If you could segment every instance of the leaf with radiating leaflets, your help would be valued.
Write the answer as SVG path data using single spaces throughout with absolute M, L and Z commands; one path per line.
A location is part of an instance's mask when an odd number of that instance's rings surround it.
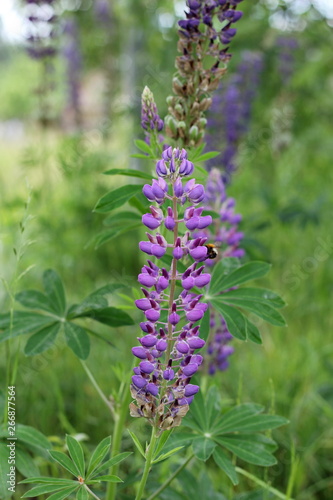
M 127 313 L 120 309 L 112 307 L 107 307 L 105 308 L 88 310 L 73 317 L 88 317 L 94 320 L 102 323 L 114 328 L 122 326 L 129 326 L 134 324 L 133 320 Z
M 225 436 L 220 436 L 214 439 L 217 443 L 223 446 L 243 460 L 250 463 L 261 466 L 271 466 L 277 463 L 276 459 L 270 452 L 266 450 L 264 445 L 255 441 L 254 439 L 248 439 L 248 436 L 244 436 L 244 440 L 241 434 Z
M 220 447 L 216 447 L 213 453 L 213 457 L 216 464 L 219 468 L 225 472 L 235 486 L 236 485 L 240 482 L 239 481 L 235 467 L 231 461 L 225 454 Z
M 79 485 L 75 484 L 72 486 L 67 488 L 53 494 L 54 495 L 49 496 L 47 500 L 63 500 L 68 499 L 69 495 L 72 493 L 77 490 L 78 486 Z
M 259 302 L 270 306 L 276 308 L 281 308 L 285 306 L 285 303 L 282 298 L 273 291 L 261 288 L 256 288 L 246 287 L 228 291 L 223 294 L 223 299 L 232 303 L 236 305 L 238 301 L 244 301 Z
M 89 479 L 89 477 L 92 473 L 100 464 L 103 460 L 107 454 L 110 448 L 111 444 L 111 436 L 108 436 L 99 443 L 95 449 L 90 459 L 87 472 L 87 476 Z
M 230 257 L 226 257 L 228 258 L 224 258 L 214 266 L 213 270 L 210 284 L 209 289 L 209 295 L 215 295 L 220 293 L 222 289 L 221 287 L 221 283 L 225 277 L 235 270 L 239 268 L 240 264 L 239 259 Z
M 203 436 L 199 436 L 201 437 L 194 437 L 192 445 L 194 454 L 199 460 L 206 461 L 210 457 L 214 450 L 216 446 L 216 443 L 210 438 Z
M 94 244 L 94 248 L 97 249 L 104 244 L 110 241 L 111 240 L 116 238 L 122 234 L 135 229 L 139 228 L 142 224 L 137 222 L 129 225 L 124 225 L 121 227 L 115 227 L 115 228 L 103 231 L 98 234 L 92 239 L 92 243 Z
M 16 449 L 16 461 L 15 465 L 19 472 L 25 477 L 38 476 L 39 470 L 32 457 L 26 450 L 21 447 L 17 446 Z
M 76 356 L 83 360 L 87 359 L 89 355 L 90 349 L 90 341 L 89 337 L 86 332 L 83 328 L 71 322 L 66 321 L 64 324 L 65 335 L 67 344 L 72 350 Z
M 102 213 L 107 213 L 123 205 L 132 198 L 143 190 L 141 185 L 125 185 L 108 193 L 99 199 L 94 209 L 95 212 Z
M 80 487 L 80 488 L 77 493 L 76 498 L 76 500 L 88 500 L 89 498 L 89 494 L 87 490 L 83 487 Z
M 37 496 L 50 493 L 56 492 L 56 491 L 64 489 L 63 485 L 57 484 L 45 484 L 43 485 L 39 485 L 34 487 L 23 495 L 21 498 L 37 497 Z M 71 487 L 73 491 L 78 487 L 78 485 L 74 485 Z M 67 488 L 69 491 L 70 487 Z
M 27 356 L 32 356 L 43 352 L 49 348 L 54 342 L 61 326 L 61 322 L 56 322 L 44 328 L 31 336 L 28 340 L 25 346 L 24 351 Z
M 226 322 L 229 332 L 235 337 L 241 340 L 247 340 L 247 335 L 246 320 L 242 313 L 235 308 L 225 304 L 219 298 L 215 298 L 211 300 L 212 306 L 221 314 Z
M 43 283 L 45 291 L 52 308 L 55 312 L 61 316 L 63 316 L 65 312 L 66 306 L 66 299 L 63 284 L 60 277 L 55 270 L 50 269 L 43 272 Z
M 51 445 L 47 438 L 39 431 L 32 427 L 21 424 L 16 424 L 16 436 L 19 442 L 25 443 L 26 445 L 31 446 L 45 457 L 45 452 L 51 448 Z
M 49 452 L 52 458 L 57 462 L 63 467 L 76 477 L 78 476 L 78 472 L 76 467 L 72 460 L 65 454 L 61 452 L 54 450 Z
M 128 227 L 129 226 L 134 224 L 132 223 L 142 224 L 142 220 L 141 216 L 137 213 L 132 211 L 125 211 L 121 212 L 117 212 L 116 214 L 111 214 L 104 219 L 103 224 L 107 226 L 111 226 L 114 228 L 120 228 L 124 226 Z
M 14 311 L 12 320 L 12 324 L 10 327 L 10 321 L 7 329 L 0 333 L 0 342 L 25 334 L 28 334 L 40 331 L 47 326 L 53 324 L 55 320 L 54 317 L 40 314 L 32 312 L 18 311 Z
M 66 439 L 66 444 L 73 462 L 75 465 L 80 476 L 83 477 L 85 476 L 85 468 L 84 455 L 82 447 L 80 443 L 73 437 L 67 434 Z
M 122 462 L 124 460 L 130 455 L 133 454 L 130 452 L 123 452 L 111 458 L 96 468 L 93 474 L 94 478 L 103 471 L 110 468 L 112 466 Z
M 221 290 L 226 290 L 232 287 L 237 286 L 251 280 L 262 277 L 270 271 L 271 265 L 265 262 L 254 261 L 246 264 L 233 271 L 222 279 L 220 283 Z
M 134 142 L 137 148 L 151 156 L 154 157 L 154 154 L 152 149 L 145 141 L 138 139 L 139 140 L 135 140 Z
M 41 292 L 34 290 L 25 290 L 16 294 L 15 298 L 19 303 L 25 307 L 32 309 L 43 310 L 49 312 L 54 312 L 54 311 L 48 297 Z
M 131 169 L 111 169 L 103 173 L 106 175 L 112 175 L 110 176 L 117 175 L 121 175 L 139 178 L 148 180 L 152 181 L 152 176 L 142 171 Z

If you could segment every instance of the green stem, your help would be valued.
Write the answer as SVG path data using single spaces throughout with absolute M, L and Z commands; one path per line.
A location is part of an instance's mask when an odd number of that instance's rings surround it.
M 81 363 L 88 377 L 102 400 L 106 405 L 109 409 L 114 419 L 116 418 L 113 405 L 112 404 L 105 395 L 88 367 L 85 362 L 81 360 Z
M 130 400 L 130 392 L 128 387 L 127 378 L 126 381 L 121 383 L 120 392 L 120 403 L 119 412 L 115 414 L 115 425 L 112 439 L 111 456 L 112 457 L 118 454 L 120 451 L 122 434 L 128 412 L 128 407 Z M 117 483 L 108 483 L 107 491 L 106 496 L 106 500 L 116 500 Z M 112 466 L 110 470 L 110 475 L 117 475 L 119 465 L 117 464 Z
M 94 494 L 92 490 L 86 485 L 84 485 L 84 487 L 89 493 L 94 498 L 98 500 L 100 500 L 98 496 Z
M 157 489 L 147 500 L 152 500 L 154 499 L 168 486 L 183 469 L 187 466 L 194 456 L 193 452 L 185 461 L 184 463 L 180 465 L 172 475 Z
M 144 492 L 149 473 L 151 468 L 151 464 L 153 459 L 153 454 L 154 452 L 157 439 L 156 432 L 157 429 L 153 426 L 152 431 L 151 438 L 147 453 L 146 454 L 146 459 L 145 466 L 143 474 L 135 500 L 141 500 L 142 497 Z
M 295 500 L 289 497 L 282 493 L 278 490 L 272 487 L 260 479 L 250 473 L 239 467 L 236 467 L 236 472 L 246 477 L 263 488 L 274 494 L 276 497 L 281 499 L 282 500 Z

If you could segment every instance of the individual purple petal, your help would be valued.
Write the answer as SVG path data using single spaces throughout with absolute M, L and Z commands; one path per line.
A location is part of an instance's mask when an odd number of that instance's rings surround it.
M 200 349 L 205 345 L 205 341 L 199 337 L 195 337 L 197 336 L 189 338 L 188 337 L 187 341 L 191 349 Z
M 146 387 L 146 391 L 148 392 L 154 396 L 158 396 L 159 390 L 158 386 L 156 384 L 152 383 L 148 383 Z
M 195 363 L 191 363 L 182 368 L 183 374 L 188 377 L 190 377 L 198 370 L 199 366 Z
M 141 359 L 145 359 L 147 358 L 147 354 L 146 350 L 143 347 L 139 346 L 135 346 L 137 347 L 133 347 L 132 350 L 133 355 Z
M 189 397 L 195 395 L 199 390 L 199 386 L 191 384 L 188 384 L 185 388 L 185 397 Z
M 142 361 L 139 366 L 141 371 L 146 374 L 149 374 L 153 372 L 155 368 L 154 364 L 153 364 L 148 361 Z
M 132 376 L 132 381 L 135 386 L 141 389 L 142 388 L 146 386 L 147 382 L 147 380 L 141 376 L 137 375 L 133 375 L 135 376 Z
M 146 318 L 150 321 L 155 322 L 160 318 L 160 311 L 152 308 L 147 310 L 146 309 L 145 314 Z
M 139 339 L 140 342 L 144 347 L 149 348 L 153 346 L 157 343 L 157 337 L 151 334 L 149 334 Z

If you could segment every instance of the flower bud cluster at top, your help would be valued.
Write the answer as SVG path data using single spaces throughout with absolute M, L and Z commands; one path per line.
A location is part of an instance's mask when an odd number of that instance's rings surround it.
M 165 119 L 167 134 L 175 140 L 179 141 L 185 146 L 195 146 L 200 143 L 204 135 L 204 130 L 207 122 L 204 116 L 205 111 L 211 106 L 212 101 L 210 97 L 211 92 L 217 89 L 219 82 L 226 70 L 225 66 L 231 56 L 228 52 L 230 42 L 237 32 L 233 25 L 242 17 L 242 12 L 235 9 L 242 0 L 187 0 L 188 10 L 186 14 L 186 19 L 179 21 L 179 36 L 178 49 L 181 54 L 176 60 L 177 72 L 173 80 L 173 89 L 175 96 L 167 97 L 168 109 L 168 115 Z M 214 20 L 222 24 L 222 28 L 218 30 L 214 27 Z
M 190 231 L 195 229 L 200 230 L 207 228 L 212 222 L 211 216 L 202 216 L 203 208 L 198 206 L 205 198 L 204 187 L 192 179 L 184 183 L 183 178 L 190 176 L 193 172 L 193 164 L 187 159 L 187 152 L 183 149 L 169 147 L 163 151 L 161 160 L 157 161 L 156 168 L 158 178 L 153 180 L 151 185 L 146 184 L 142 190 L 148 200 L 157 203 L 150 207 L 150 213 L 143 215 L 142 222 L 150 231 L 159 230 L 155 233 L 147 232 L 147 241 L 140 241 L 139 248 L 145 253 L 160 259 L 170 249 L 172 257 L 170 268 L 155 264 L 152 260 L 148 260 L 138 277 L 144 297 L 136 301 L 136 306 L 145 314 L 145 319 L 140 325 L 143 335 L 138 337 L 139 345 L 132 349 L 133 354 L 141 361 L 134 369 L 131 388 L 132 395 L 135 400 L 130 406 L 132 417 L 146 417 L 154 427 L 164 430 L 180 425 L 182 419 L 199 388 L 197 385 L 191 383 L 191 378 L 197 371 L 203 360 L 202 356 L 196 352 L 206 344 L 199 336 L 199 327 L 196 322 L 201 320 L 208 306 L 200 301 L 203 295 L 192 289 L 202 288 L 210 282 L 210 274 L 206 273 L 203 264 L 207 257 L 206 237 L 191 238 Z M 177 262 L 186 255 L 193 262 L 180 272 L 177 268 Z M 172 235 L 171 242 L 161 232 Z M 189 201 L 190 207 L 183 207 Z
M 154 98 L 153 94 L 150 89 L 146 86 L 143 91 L 142 95 L 141 108 L 141 125 L 144 130 L 149 132 L 154 131 L 159 132 L 163 129 L 164 125 L 163 120 L 159 117 L 156 104 Z
M 255 52 L 243 51 L 241 61 L 232 77 L 223 84 L 214 95 L 213 102 L 208 118 L 207 150 L 221 150 L 221 144 L 223 149 L 220 155 L 213 159 L 209 160 L 207 165 L 209 168 L 216 167 L 223 169 L 223 178 L 224 182 L 229 183 L 232 175 L 236 169 L 236 160 L 239 149 L 240 142 L 248 130 L 251 122 L 253 106 L 258 93 L 263 64 L 262 54 Z
M 25 10 L 27 21 L 27 32 L 26 39 L 28 43 L 27 52 L 33 59 L 48 60 L 57 54 L 57 50 L 55 43 L 58 35 L 57 26 L 58 17 L 56 14 L 56 8 L 57 0 L 25 0 L 26 5 Z

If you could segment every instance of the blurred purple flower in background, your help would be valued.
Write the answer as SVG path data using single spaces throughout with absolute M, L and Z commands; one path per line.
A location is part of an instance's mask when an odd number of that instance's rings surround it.
M 25 0 L 26 33 L 27 49 L 28 54 L 34 59 L 49 59 L 56 55 L 57 52 L 56 43 L 58 35 L 57 25 L 58 17 L 56 14 L 56 8 L 57 0 Z
M 69 19 L 65 21 L 64 32 L 66 38 L 63 50 L 63 55 L 67 64 L 67 74 L 66 72 L 68 88 L 68 104 L 74 115 L 75 122 L 77 127 L 80 128 L 82 124 L 82 119 L 80 101 L 80 84 L 82 63 L 82 59 L 80 47 L 78 28 L 76 21 L 73 19 Z
M 282 84 L 288 85 L 293 74 L 295 69 L 295 52 L 299 46 L 296 38 L 288 36 L 279 36 L 276 41 L 276 45 L 278 53 L 278 71 L 281 76 Z
M 223 181 L 229 184 L 232 174 L 237 169 L 236 160 L 240 141 L 248 130 L 251 119 L 253 104 L 259 89 L 260 78 L 263 66 L 262 54 L 247 51 L 242 54 L 241 63 L 237 66 L 236 71 L 224 85 L 215 93 L 211 110 L 208 118 L 207 131 L 207 149 L 210 151 L 215 150 L 223 152 L 214 159 L 209 160 L 207 164 L 208 168 L 217 167 L 221 169 L 223 173 Z

